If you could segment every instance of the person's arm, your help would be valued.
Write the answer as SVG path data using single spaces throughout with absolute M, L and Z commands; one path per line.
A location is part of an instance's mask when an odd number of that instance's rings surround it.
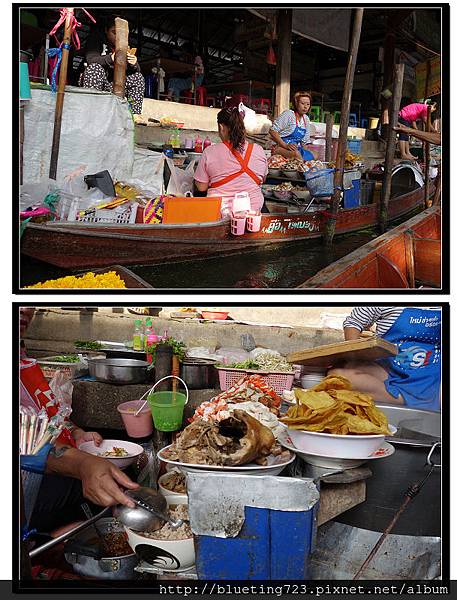
M 343 329 L 344 333 L 344 337 L 346 341 L 359 339 L 361 335 L 361 331 L 358 329 L 354 327 L 344 327 Z
M 418 129 L 416 121 L 415 120 L 411 122 L 411 124 L 412 128 L 417 129 Z
M 207 191 L 209 188 L 209 184 L 207 183 L 200 182 L 196 180 L 194 182 L 196 187 L 198 191 L 203 192 Z
M 207 170 L 207 150 L 205 149 L 202 155 L 194 175 L 194 183 L 197 190 L 201 192 L 205 192 L 209 189 L 210 185 L 210 178 L 209 174 Z
M 87 432 L 73 424 L 70 429 L 72 436 L 78 448 L 81 443 L 88 441 L 93 441 L 96 446 L 100 446 L 103 440 L 102 436 L 97 432 Z
M 278 132 L 273 129 L 270 129 L 269 132 L 270 136 L 277 145 L 282 148 L 287 149 L 295 149 L 297 148 L 295 144 L 288 144 L 284 142 Z
M 304 121 L 305 119 L 306 131 L 305 136 L 301 143 L 302 147 L 304 147 L 311 142 L 311 135 L 310 131 L 311 123 L 309 117 L 305 114 Z
M 46 473 L 68 476 L 81 480 L 84 497 L 97 504 L 103 506 L 111 506 L 121 504 L 134 508 L 135 504 L 122 490 L 121 488 L 136 489 L 140 486 L 135 483 L 117 467 L 105 459 L 78 450 L 65 445 L 56 445 L 49 453 L 46 466 Z
M 95 34 L 90 34 L 86 42 L 85 51 L 85 56 L 87 64 L 99 64 L 104 67 L 114 67 L 114 53 L 108 53 L 102 57 L 101 52 L 101 40 L 99 34 L 93 33 Z

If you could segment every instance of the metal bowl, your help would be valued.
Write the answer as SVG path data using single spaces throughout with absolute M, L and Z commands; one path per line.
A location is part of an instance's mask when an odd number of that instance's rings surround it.
M 293 191 L 294 196 L 298 198 L 298 199 L 307 200 L 310 198 L 310 193 L 308 189 L 304 188 L 295 188 Z
M 281 174 L 281 168 L 269 168 L 269 172 L 268 174 L 273 177 L 279 177 Z
M 288 190 L 282 190 L 278 191 L 276 190 L 272 190 L 275 197 L 279 199 L 284 201 L 288 200 L 292 198 L 292 192 Z
M 101 382 L 115 384 L 119 385 L 124 384 L 131 384 L 146 383 L 148 376 L 148 362 L 134 359 L 115 359 L 107 359 L 89 360 L 89 372 L 92 377 Z
M 284 176 L 290 179 L 295 179 L 299 180 L 304 178 L 302 172 L 295 169 L 281 169 L 282 172 Z

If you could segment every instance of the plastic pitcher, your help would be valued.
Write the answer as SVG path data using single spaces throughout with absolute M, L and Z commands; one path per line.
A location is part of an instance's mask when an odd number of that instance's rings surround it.
M 246 221 L 247 229 L 250 232 L 256 232 L 260 231 L 261 223 L 261 215 L 259 214 L 253 213 L 255 214 L 249 214 Z
M 248 192 L 240 192 L 235 194 L 232 206 L 232 211 L 235 215 L 235 213 L 243 212 L 243 211 L 247 212 L 251 210 L 251 204 L 250 197 Z
M 136 417 L 135 412 L 139 409 L 142 403 L 141 400 L 128 401 L 117 406 L 117 410 L 121 415 L 124 425 L 128 435 L 133 438 L 139 438 L 148 436 L 152 434 L 153 428 L 152 418 L 150 408 L 146 404 Z
M 155 428 L 159 431 L 166 432 L 170 432 L 178 430 L 182 424 L 184 408 L 188 401 L 189 394 L 187 384 L 180 378 L 172 375 L 163 378 L 154 385 L 149 392 L 147 399 L 150 407 Z M 174 378 L 180 381 L 185 386 L 186 394 L 179 392 L 170 391 L 154 392 L 154 390 L 159 383 L 170 378 Z
M 236 236 L 242 235 L 245 233 L 246 223 L 246 213 L 239 213 L 233 215 L 231 219 L 231 233 Z

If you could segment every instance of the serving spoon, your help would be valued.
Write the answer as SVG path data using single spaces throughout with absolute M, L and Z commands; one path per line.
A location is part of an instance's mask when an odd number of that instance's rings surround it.
M 141 487 L 135 490 L 129 490 L 125 492 L 135 503 L 136 507 L 132 508 L 122 505 L 116 507 L 115 512 L 116 518 L 125 526 L 135 531 L 143 531 L 150 532 L 155 531 L 161 528 L 165 522 L 169 523 L 172 528 L 175 529 L 181 526 L 183 522 L 181 519 L 175 520 L 170 519 L 166 514 L 167 506 L 167 502 L 164 496 L 158 491 L 148 487 Z

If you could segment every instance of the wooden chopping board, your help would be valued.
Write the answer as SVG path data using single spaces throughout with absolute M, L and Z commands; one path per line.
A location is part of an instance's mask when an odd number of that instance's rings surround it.
M 328 367 L 334 365 L 337 361 L 344 360 L 372 361 L 383 358 L 395 356 L 398 352 L 397 346 L 380 338 L 373 337 L 369 339 L 362 339 L 346 341 L 317 347 L 292 353 L 287 356 L 288 363 L 319 367 Z

